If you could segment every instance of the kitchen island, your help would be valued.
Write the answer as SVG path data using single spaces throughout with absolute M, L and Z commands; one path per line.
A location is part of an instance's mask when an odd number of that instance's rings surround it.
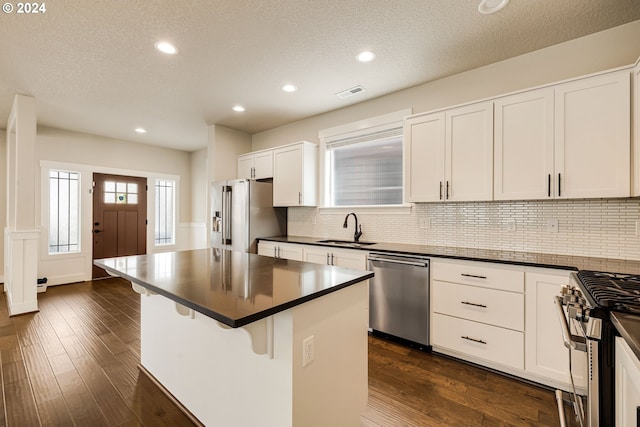
M 201 423 L 208 426 L 297 426 L 358 425 L 367 400 L 367 363 L 368 279 L 374 275 L 370 272 L 264 257 L 257 255 L 209 248 L 197 250 L 95 260 L 96 265 L 110 273 L 131 281 L 135 290 L 141 294 L 141 367 Z

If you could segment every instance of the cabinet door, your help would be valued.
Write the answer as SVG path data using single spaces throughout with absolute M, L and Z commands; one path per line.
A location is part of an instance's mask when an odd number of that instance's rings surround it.
M 553 154 L 554 156 L 553 123 L 554 94 L 552 88 L 546 88 L 497 99 L 494 103 L 494 200 L 518 200 L 551 198 L 554 194 L 552 190 L 554 173 Z
M 640 406 L 640 362 L 623 338 L 616 336 L 615 352 L 615 426 L 635 426 L 640 425 L 637 408 Z
M 258 152 L 254 154 L 254 169 L 255 167 L 254 178 L 257 179 L 273 178 L 273 151 L 269 150 L 269 151 Z
M 492 200 L 493 192 L 493 102 L 484 102 L 446 111 L 445 136 L 445 169 L 446 173 L 445 186 L 445 198 L 454 201 L 475 201 Z
M 276 257 L 277 252 L 277 244 L 273 242 L 263 241 L 259 241 L 258 244 L 258 255 L 273 257 Z
M 279 244 L 278 248 L 278 257 L 281 258 L 290 260 L 303 261 L 303 251 L 302 246 L 294 244 Z
M 611 197 L 630 197 L 630 76 L 628 70 L 580 80 L 556 86 L 555 91 L 555 172 L 557 197 L 564 198 Z
M 297 206 L 301 205 L 302 198 L 303 172 L 302 164 L 303 158 L 303 148 L 300 144 L 293 146 L 288 146 L 274 151 L 273 206 Z
M 303 246 L 303 261 L 312 263 L 330 265 L 330 253 L 331 251 L 327 248 L 319 246 Z
M 252 154 L 240 156 L 237 157 L 237 179 L 249 179 L 253 178 L 252 174 L 252 170 L 254 166 L 254 158 Z
M 634 130 L 633 160 L 634 168 L 632 173 L 633 177 L 633 183 L 634 187 L 633 192 L 633 196 L 640 196 L 640 59 L 633 70 L 634 92 L 634 122 L 633 126 Z
M 332 265 L 348 268 L 359 270 L 367 270 L 367 257 L 366 253 L 358 250 L 334 250 L 333 252 Z
M 426 202 L 444 200 L 444 187 L 445 113 L 436 113 L 430 115 L 407 119 L 404 124 L 405 199 L 409 202 Z
M 564 345 L 562 338 L 561 329 L 553 297 L 560 294 L 561 286 L 569 283 L 568 275 L 564 276 L 551 275 L 527 272 L 525 276 L 526 299 L 525 308 L 526 315 L 525 320 L 526 335 L 525 340 L 525 370 L 563 384 L 568 387 L 570 383 L 568 355 L 569 351 Z M 586 387 L 585 375 L 587 359 L 585 352 L 572 351 L 572 369 L 574 373 L 574 380 L 577 387 Z

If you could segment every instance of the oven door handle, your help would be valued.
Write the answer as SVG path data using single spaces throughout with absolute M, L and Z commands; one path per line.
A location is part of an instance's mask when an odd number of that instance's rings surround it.
M 569 349 L 572 349 L 584 352 L 587 352 L 586 339 L 583 337 L 571 334 L 568 323 L 567 318 L 564 311 L 562 301 L 562 297 L 556 295 L 554 299 L 557 310 L 557 312 L 561 326 L 564 345 Z

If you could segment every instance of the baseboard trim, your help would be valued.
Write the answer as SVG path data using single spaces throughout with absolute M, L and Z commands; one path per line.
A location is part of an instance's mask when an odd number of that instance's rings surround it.
M 185 406 L 174 397 L 172 393 L 161 384 L 145 367 L 138 363 L 138 369 L 154 383 L 163 393 L 170 400 L 175 404 L 178 408 L 186 416 L 198 427 L 206 427 L 202 422 L 197 419 Z

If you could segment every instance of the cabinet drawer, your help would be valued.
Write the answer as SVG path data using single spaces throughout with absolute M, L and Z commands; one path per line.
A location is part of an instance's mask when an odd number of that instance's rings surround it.
M 524 331 L 524 294 L 516 293 L 465 285 L 436 281 L 432 282 L 432 307 L 434 312 L 440 313 L 502 327 L 520 331 Z
M 496 268 L 490 266 L 486 264 L 470 262 L 465 263 L 432 262 L 431 269 L 432 278 L 435 280 L 472 285 L 495 289 L 506 290 L 514 292 L 524 292 L 524 271 Z
M 518 369 L 524 369 L 524 333 L 435 313 L 432 316 L 432 345 L 467 354 L 474 357 L 501 364 Z

